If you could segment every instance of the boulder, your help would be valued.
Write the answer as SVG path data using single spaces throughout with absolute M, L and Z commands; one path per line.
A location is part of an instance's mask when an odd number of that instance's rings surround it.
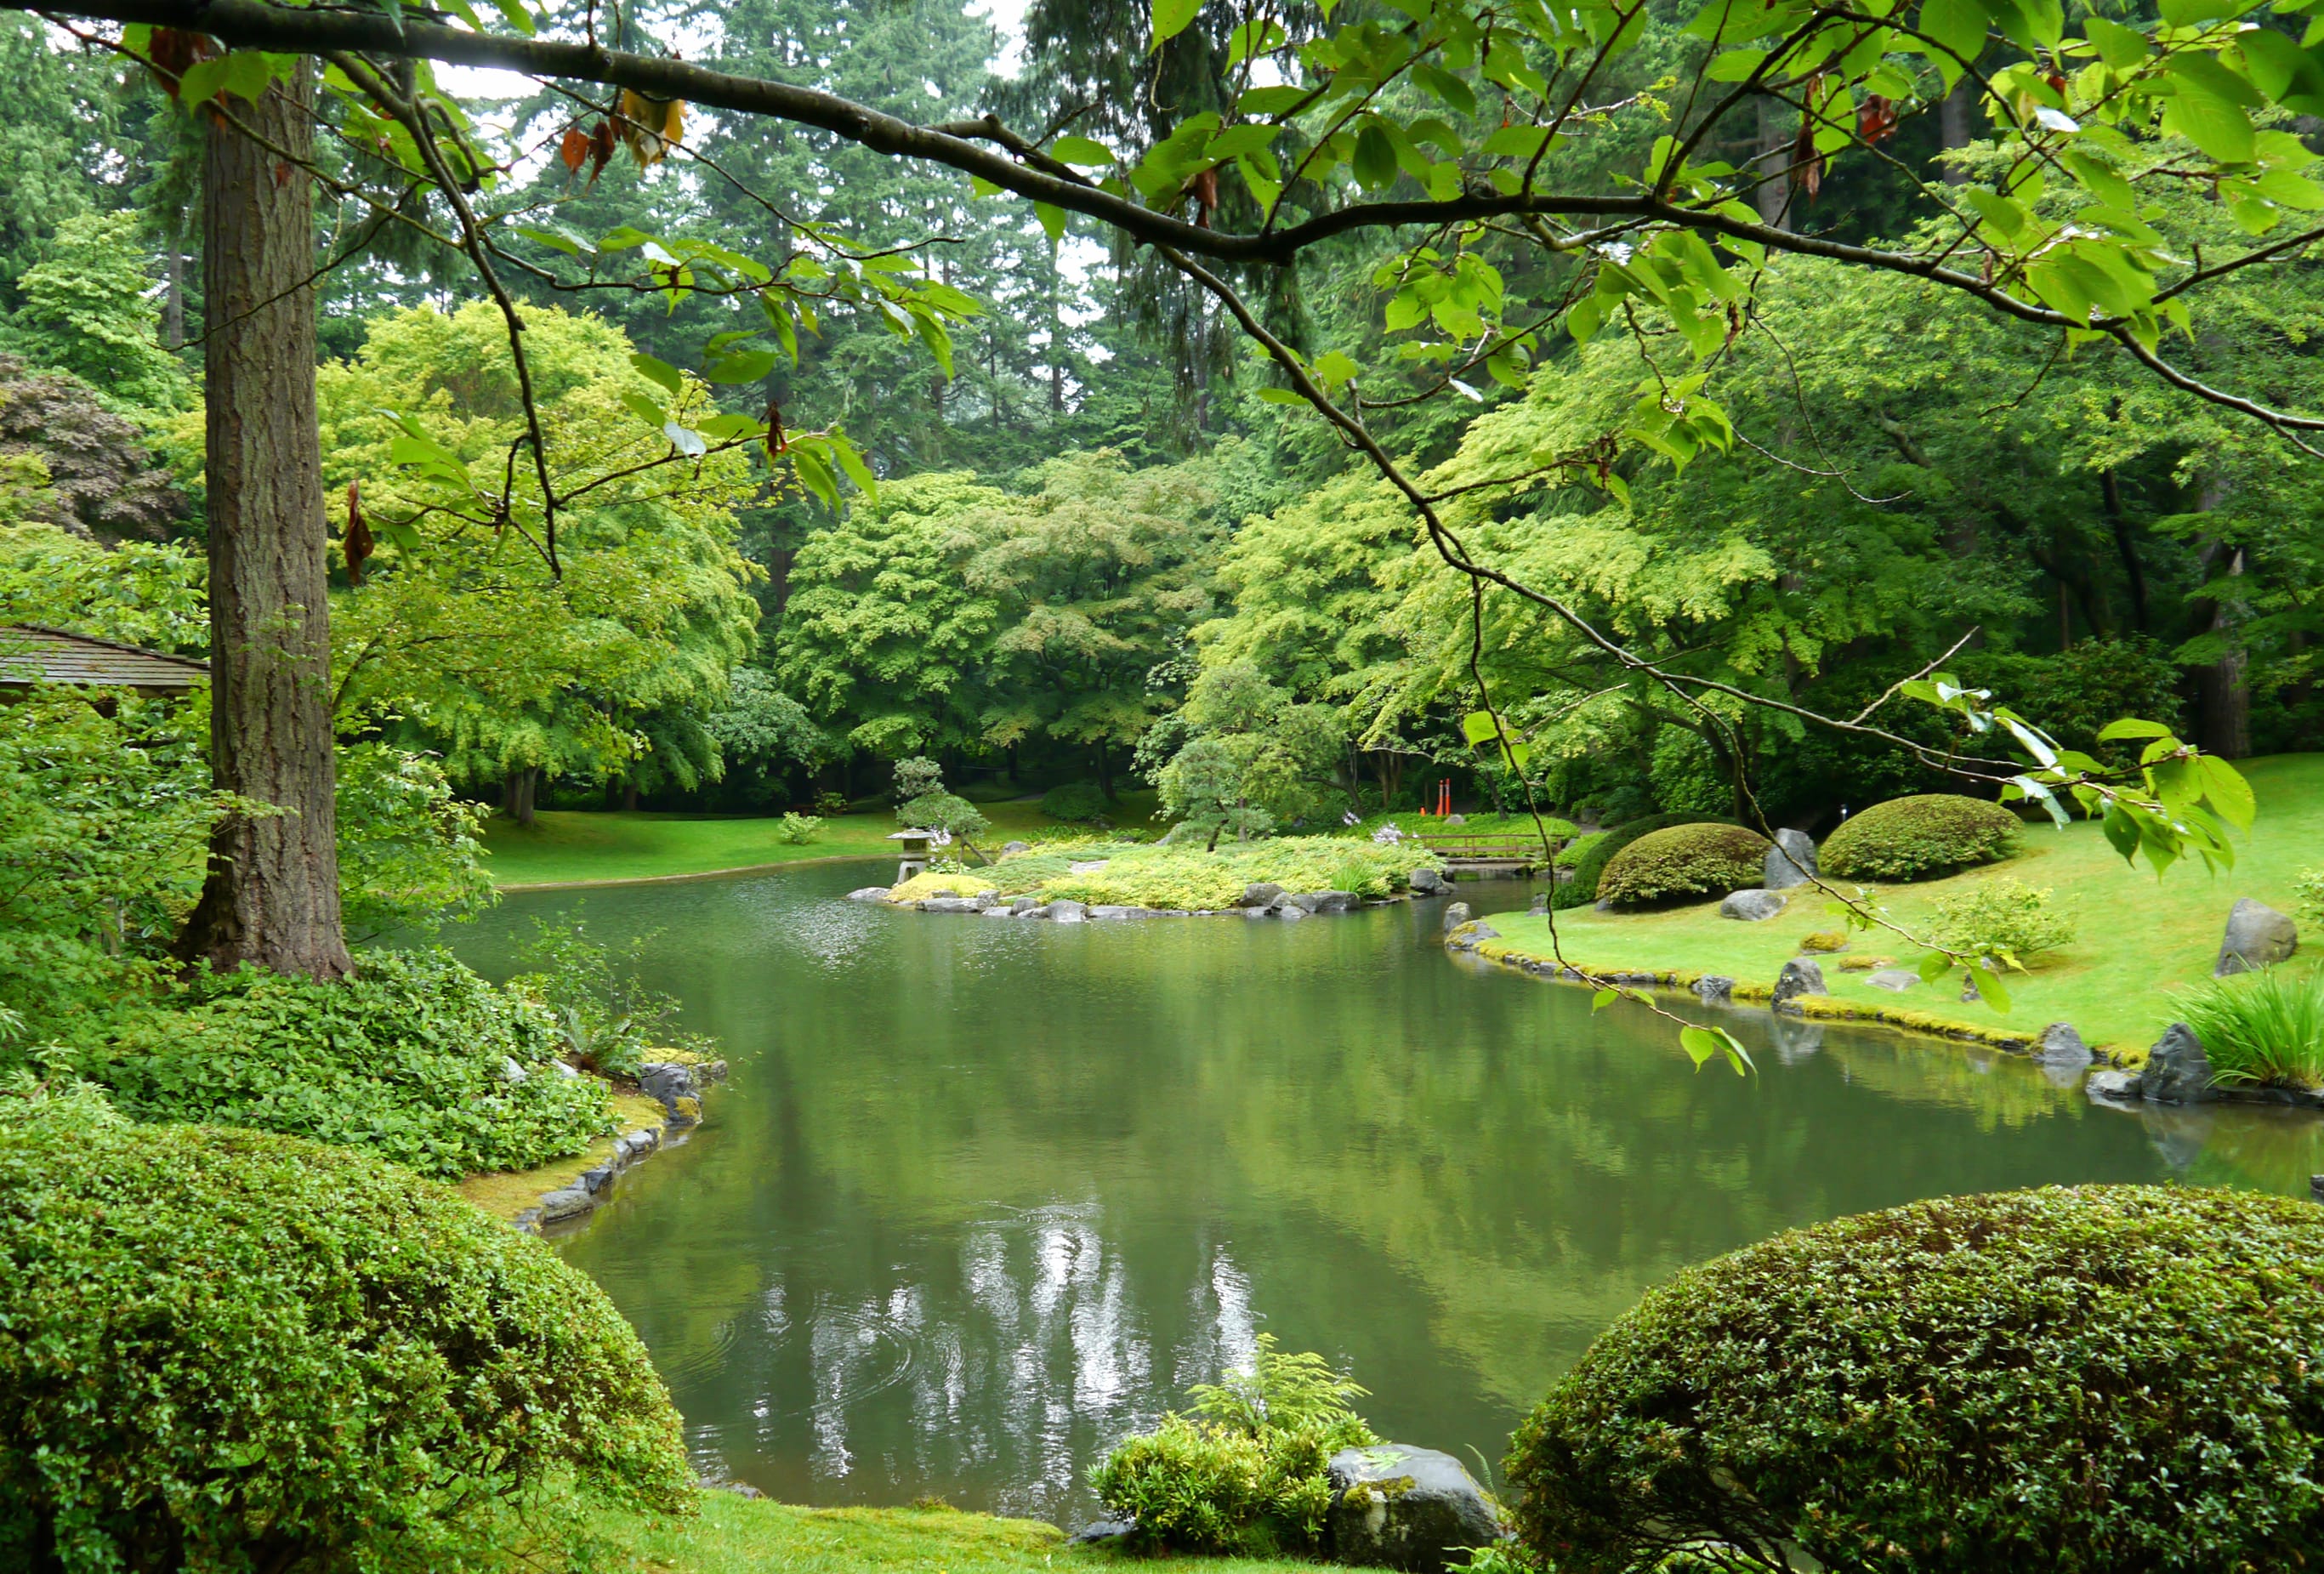
M 1307 914 L 1312 915 L 1318 911 L 1320 907 L 1320 893 L 1296 893 L 1286 892 L 1279 899 L 1278 906 L 1296 906 Z
M 2098 1070 L 2089 1073 L 2084 1083 L 2084 1091 L 2094 1100 L 2133 1100 L 2138 1096 L 2140 1078 L 2132 1072 L 2116 1070 Z
M 666 1109 L 675 1109 L 678 1100 L 700 1097 L 702 1082 L 696 1066 L 682 1063 L 647 1063 L 640 1065 L 637 1075 L 641 1092 L 662 1104 Z
M 858 888 L 847 893 L 847 899 L 853 901 L 887 903 L 890 899 L 890 888 L 877 887 Z
M 619 1170 L 616 1164 L 610 1163 L 592 1167 L 582 1174 L 578 1183 L 592 1195 L 601 1197 L 610 1192 Z
M 1296 921 L 1305 919 L 1309 915 L 1306 909 L 1286 896 L 1279 898 L 1265 911 L 1277 918 Z
M 1021 840 L 1013 840 L 1004 843 L 1001 851 L 1003 857 L 1027 852 L 1030 851 L 1030 844 Z
M 1281 886 L 1269 882 L 1248 884 L 1239 905 L 1247 908 L 1254 907 L 1264 908 L 1273 905 L 1283 894 Z
M 1865 980 L 1868 986 L 1893 992 L 1902 992 L 1918 986 L 1923 981 L 1918 973 L 1908 970 L 1889 968 L 1878 970 L 1868 974 Z
M 1546 916 L 1549 911 L 1550 896 L 1547 891 L 1534 893 L 1528 909 L 1528 916 Z
M 1327 1462 L 1327 1475 L 1333 1495 L 1326 1518 L 1326 1533 L 1333 1560 L 1343 1564 L 1390 1568 L 1432 1574 L 1468 1562 L 1467 1550 L 1496 1545 L 1505 1533 L 1492 1505 L 1459 1460 L 1443 1452 L 1392 1443 L 1340 1451 Z
M 1425 896 L 1436 894 L 1447 888 L 1448 883 L 1439 870 L 1432 867 L 1425 866 L 1413 870 L 1407 877 L 1409 888 L 1415 894 Z
M 2095 1058 L 2073 1025 L 2057 1021 L 2043 1027 L 2033 1048 L 2033 1058 L 2043 1066 L 2072 1070 L 2089 1065 Z
M 1013 919 L 1019 915 L 1011 907 L 998 905 L 990 905 L 981 910 L 980 916 L 989 919 Z
M 1692 990 L 1705 1005 L 1731 1003 L 1735 979 L 1722 975 L 1704 975 L 1695 980 Z
M 1794 999 L 1806 995 L 1822 995 L 1828 991 L 1820 963 L 1803 958 L 1791 960 L 1784 964 L 1773 991 L 1772 1007 L 1779 1010 Z
M 1443 824 L 1449 827 L 1465 824 L 1465 815 L 1455 813 L 1444 817 Z
M 543 1195 L 537 1203 L 540 1222 L 545 1224 L 576 1217 L 589 1211 L 596 1205 L 595 1198 L 582 1186 L 573 1185 L 550 1192 Z
M 1357 905 L 1357 897 L 1351 891 L 1327 890 L 1314 893 L 1303 903 L 1313 913 L 1337 913 L 1349 911 Z
M 1764 884 L 1768 889 L 1780 890 L 1806 884 L 1819 873 L 1816 846 L 1812 839 L 1801 831 L 1786 828 L 1776 831 L 1774 844 L 1765 855 L 1763 868 Z
M 1039 897 L 1030 895 L 1020 895 L 1010 898 L 1010 907 L 1012 914 L 1019 916 L 1026 916 L 1043 905 Z
M 577 1078 L 580 1074 L 576 1068 L 561 1059 L 552 1059 L 549 1063 L 552 1070 L 559 1076 L 566 1078 Z
M 526 1081 L 529 1074 L 523 1066 L 512 1056 L 503 1055 L 501 1072 L 502 1079 L 511 1085 L 518 1085 Z
M 1120 905 L 1096 905 L 1088 908 L 1087 916 L 1092 921 L 1127 921 L 1143 919 L 1153 916 L 1152 910 L 1141 907 Z
M 2231 909 L 2213 976 L 2223 977 L 2268 967 L 2291 957 L 2297 950 L 2296 924 L 2288 916 L 2249 897 L 2239 899 Z
M 1053 921 L 1063 923 L 1079 923 L 1086 921 L 1090 911 L 1087 906 L 1077 901 L 1061 898 L 1048 904 L 1047 916 Z
M 1787 899 L 1776 890 L 1760 888 L 1734 891 L 1720 903 L 1719 913 L 1721 917 L 1751 922 L 1764 921 L 1782 915 Z
M 955 914 L 975 913 L 982 910 L 981 905 L 973 898 L 953 896 L 936 896 L 927 898 L 918 904 L 919 910 L 926 913 Z
M 1442 929 L 1447 934 L 1473 918 L 1473 911 L 1468 903 L 1456 901 L 1447 905 L 1442 915 Z
M 2172 1024 L 2152 1049 L 2138 1081 L 2139 1096 L 2152 1102 L 2183 1104 L 2216 1100 L 2211 1065 L 2199 1038 L 2186 1024 Z

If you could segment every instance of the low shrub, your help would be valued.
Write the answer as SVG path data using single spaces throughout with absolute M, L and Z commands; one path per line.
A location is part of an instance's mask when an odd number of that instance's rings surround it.
M 1734 890 L 1758 885 L 1763 877 L 1765 855 L 1771 844 L 1763 836 L 1744 827 L 1711 823 L 1676 825 L 1650 833 L 1628 843 L 1606 864 L 1598 882 L 1599 897 L 1630 907 L 1689 897 L 1720 897 Z
M 838 791 L 826 789 L 816 793 L 814 805 L 816 814 L 824 818 L 833 818 L 846 815 L 850 810 L 850 803 L 845 795 Z
M 2218 1083 L 2324 1086 L 2324 972 L 2311 967 L 2298 971 L 2282 965 L 2216 980 L 2173 996 L 2180 1017 L 2200 1037 Z
M 1193 1390 L 1192 1415 L 1167 1414 L 1155 1432 L 1128 1439 L 1112 1450 L 1095 1478 L 1095 1488 L 1110 1510 L 1136 1522 L 1138 1538 L 1148 1546 L 1186 1551 L 1253 1556 L 1318 1551 L 1332 1494 L 1324 1468 L 1333 1453 L 1380 1441 L 1348 1404 L 1366 1392 L 1313 1353 L 1285 1355 L 1275 1350 L 1271 1335 L 1262 1335 L 1252 1369 Z
M 1043 814 L 1053 819 L 1067 823 L 1086 824 L 1107 820 L 1113 806 L 1096 783 L 1075 782 L 1051 787 L 1042 796 L 1039 806 Z
M 1680 1275 L 1603 1334 L 1517 1431 L 1508 1467 L 1525 1542 L 1563 1574 L 1633 1574 L 1688 1546 L 1717 1545 L 1720 1568 L 1784 1569 L 1786 1545 L 1828 1569 L 1883 1574 L 2310 1568 L 2324 1528 L 2324 1210 L 2303 1200 L 2222 1190 L 2095 1186 L 1940 1199 L 1792 1231 Z
M 695 1496 L 677 1414 L 636 1337 L 596 1285 L 540 1243 L 504 1228 L 452 1193 L 365 1155 L 294 1138 L 225 1128 L 107 1123 L 96 1100 L 40 1098 L 22 1082 L 0 1101 L 0 1568 L 62 1570 L 438 1570 L 501 1564 L 504 1547 L 556 1540 L 558 1516 L 542 1512 L 567 1479 L 638 1508 L 685 1509 Z
M 900 902 L 918 901 L 945 895 L 967 897 L 1000 888 L 992 879 L 961 873 L 925 870 L 890 888 L 890 899 Z
M 1603 871 L 1613 858 L 1637 840 L 1657 831 L 1679 825 L 1702 824 L 1737 824 L 1708 816 L 1681 812 L 1650 815 L 1622 823 L 1606 830 L 1572 862 L 1574 879 L 1557 887 L 1553 895 L 1553 907 L 1559 908 L 1585 906 L 1599 899 Z
M 1576 869 L 1588 852 L 1606 838 L 1609 833 L 1602 830 L 1578 836 L 1559 849 L 1554 858 L 1554 867 L 1561 869 Z
M 820 840 L 824 830 L 823 819 L 819 816 L 788 812 L 781 816 L 775 831 L 776 841 L 783 843 L 797 845 L 809 844 Z
M 1800 943 L 1801 952 L 1807 953 L 1831 953 L 1844 951 L 1849 943 L 1848 934 L 1841 931 L 1820 931 L 1804 935 Z
M 1821 871 L 1827 876 L 1862 881 L 1908 881 L 1932 878 L 2001 860 L 2014 852 L 2020 824 L 2014 813 L 1997 804 L 1957 795 L 1930 793 L 1878 803 L 1847 820 L 1831 833 L 1819 852 Z
M 1936 945 L 1955 953 L 1987 957 L 2012 957 L 2022 960 L 2070 943 L 2076 934 L 2072 920 L 2051 907 L 2049 890 L 2034 888 L 2013 878 L 1998 877 L 1935 897 L 1930 938 Z
M 225 975 L 198 974 L 152 1008 L 131 1015 L 103 1045 L 75 1054 L 80 1073 L 106 1087 L 121 1109 L 145 1121 L 215 1121 L 364 1148 L 431 1176 L 450 1179 L 478 1171 L 522 1169 L 578 1152 L 613 1123 L 607 1088 L 594 1078 L 562 1075 L 550 1063 L 567 1045 L 550 1012 L 514 990 L 496 988 L 442 951 L 365 953 L 362 972 L 345 982 L 325 983 L 246 968 Z
M 1235 905 L 1250 884 L 1272 882 L 1292 892 L 1344 890 L 1369 899 L 1382 899 L 1403 887 L 1411 870 L 1434 861 L 1424 850 L 1338 837 L 1266 838 L 1246 843 L 1222 843 L 1215 852 L 1205 852 L 1200 845 L 1119 846 L 1110 853 L 1090 852 L 1076 855 L 1075 862 L 1105 858 L 1104 868 L 1081 874 L 1062 871 L 1040 881 L 1038 894 L 1093 903 L 1139 906 L 1166 910 L 1217 910 Z M 1006 861 L 992 872 L 1010 894 L 1016 894 L 1033 861 L 1029 854 Z

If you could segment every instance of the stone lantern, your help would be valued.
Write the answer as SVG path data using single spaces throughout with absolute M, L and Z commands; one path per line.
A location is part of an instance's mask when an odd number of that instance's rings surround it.
M 901 842 L 901 854 L 896 883 L 899 885 L 926 870 L 929 860 L 931 844 L 936 833 L 927 830 L 908 828 L 891 834 L 886 839 Z

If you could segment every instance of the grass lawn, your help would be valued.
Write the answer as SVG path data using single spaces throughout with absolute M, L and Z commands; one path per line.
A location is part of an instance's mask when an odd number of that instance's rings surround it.
M 2027 827 L 2019 857 L 1949 879 L 1878 888 L 1875 897 L 1909 927 L 1920 927 L 1937 893 L 2005 874 L 2052 891 L 2053 903 L 2074 919 L 2079 933 L 2072 944 L 2034 961 L 2031 974 L 2012 979 L 2013 1008 L 2006 1016 L 1957 999 L 1957 990 L 1924 984 L 1897 995 L 1873 989 L 1827 956 L 1821 966 L 1831 995 L 1841 1001 L 1926 1012 L 1972 1026 L 2034 1032 L 2049 1021 L 2069 1020 L 2093 1045 L 2143 1051 L 2174 1017 L 2168 993 L 2209 979 L 2232 904 L 2246 896 L 2293 914 L 2292 881 L 2301 870 L 2324 864 L 2324 753 L 2251 760 L 2244 768 L 2260 802 L 2257 822 L 2232 871 L 2211 876 L 2198 861 L 2175 864 L 2159 882 L 2145 863 L 2127 867 L 2092 824 Z M 1844 927 L 1812 888 L 1793 893 L 1790 909 L 1775 919 L 1750 924 L 1718 917 L 1715 903 L 1634 916 L 1572 909 L 1556 916 L 1563 953 L 1572 962 L 1598 969 L 1728 974 L 1745 983 L 1770 985 L 1805 934 Z M 1489 915 L 1507 950 L 1547 956 L 1545 920 L 1522 914 Z M 1918 953 L 1877 930 L 1851 937 L 1850 952 L 1895 956 L 1909 968 Z
M 825 820 L 821 837 L 806 844 L 785 843 L 776 837 L 780 817 L 696 816 L 671 814 L 544 810 L 529 829 L 496 815 L 485 824 L 484 840 L 494 880 L 504 890 L 548 885 L 608 883 L 706 874 L 823 858 L 896 854 L 896 844 L 885 839 L 899 827 L 890 812 L 853 814 Z M 1038 796 L 979 805 L 994 827 L 978 844 L 991 852 L 1010 838 L 1072 833 L 1076 828 L 1042 814 Z M 1125 792 L 1114 817 L 1118 826 L 1152 832 L 1153 793 Z
M 1103 1551 L 1070 1549 L 1054 1525 L 941 1509 L 805 1508 L 706 1492 L 699 1517 L 678 1519 L 607 1512 L 594 1527 L 610 1544 L 604 1567 L 672 1574 L 854 1574 L 858 1571 L 894 1571 L 899 1574 L 1049 1574 L 1059 1569 L 1116 1569 L 1148 1566 Z M 1205 1574 L 1312 1574 L 1316 1565 L 1302 1561 L 1204 1559 L 1174 1560 Z

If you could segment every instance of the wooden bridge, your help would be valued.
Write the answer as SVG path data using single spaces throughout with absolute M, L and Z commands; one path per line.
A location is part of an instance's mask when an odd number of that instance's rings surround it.
M 1454 832 L 1423 832 L 1410 837 L 1443 860 L 1448 873 L 1486 877 L 1523 875 L 1545 865 L 1542 839 L 1530 833 L 1506 832 L 1468 833 Z

